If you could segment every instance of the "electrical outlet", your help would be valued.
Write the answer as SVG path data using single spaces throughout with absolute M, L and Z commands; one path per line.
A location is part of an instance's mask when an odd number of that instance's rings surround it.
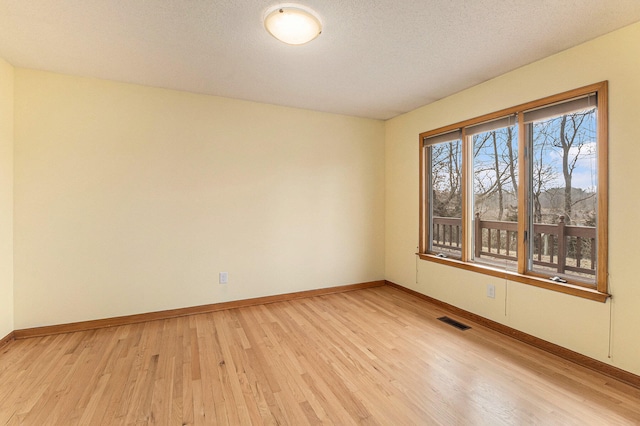
M 219 275 L 219 284 L 227 284 L 228 282 L 228 272 L 220 272 Z
M 495 298 L 495 285 L 491 284 L 488 284 L 487 287 L 487 297 L 490 298 Z

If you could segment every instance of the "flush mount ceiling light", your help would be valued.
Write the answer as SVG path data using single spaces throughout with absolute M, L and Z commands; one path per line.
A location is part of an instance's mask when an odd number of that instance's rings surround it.
M 265 14 L 264 23 L 265 27 L 269 33 L 277 39 L 285 43 L 292 45 L 299 45 L 304 44 L 316 38 L 322 32 L 322 25 L 320 19 L 314 11 L 301 5 L 289 4 L 282 4 L 269 9 Z

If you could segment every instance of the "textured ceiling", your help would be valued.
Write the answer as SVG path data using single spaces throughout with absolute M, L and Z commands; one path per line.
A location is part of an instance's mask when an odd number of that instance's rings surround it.
M 16 66 L 112 80 L 371 118 L 386 119 L 411 110 L 534 61 L 640 20 L 640 0 L 306 0 L 301 3 L 316 10 L 324 23 L 323 35 L 305 46 L 289 46 L 276 41 L 263 28 L 262 13 L 278 1 L 237 0 L 0 0 L 0 56 Z

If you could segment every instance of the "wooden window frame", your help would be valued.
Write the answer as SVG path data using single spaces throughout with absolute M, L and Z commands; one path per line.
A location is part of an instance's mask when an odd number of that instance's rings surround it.
M 592 300 L 604 302 L 611 296 L 608 292 L 608 81 L 598 83 L 554 95 L 425 132 L 419 134 L 419 165 L 420 169 L 419 192 L 419 250 L 418 254 L 421 259 L 551 290 Z M 527 206 L 528 192 L 525 154 L 526 142 L 523 112 L 587 95 L 596 92 L 598 101 L 597 116 L 597 176 L 598 180 L 597 205 L 597 262 L 595 286 L 589 286 L 579 282 L 558 283 L 534 273 L 527 271 L 527 242 L 525 238 L 528 210 Z M 472 190 L 469 179 L 471 154 L 465 132 L 466 127 L 501 118 L 512 114 L 518 114 L 518 166 L 519 170 L 518 215 L 518 259 L 517 270 L 511 271 L 497 268 L 471 261 L 468 237 L 471 224 L 467 212 Z M 426 138 L 457 130 L 462 132 L 463 153 L 462 180 L 462 247 L 460 259 L 443 258 L 427 251 L 430 236 L 428 224 L 429 199 L 426 186 L 426 179 L 428 171 Z

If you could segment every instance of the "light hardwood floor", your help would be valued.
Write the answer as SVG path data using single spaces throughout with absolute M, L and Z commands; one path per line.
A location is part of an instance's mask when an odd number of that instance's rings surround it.
M 601 375 L 467 321 L 474 328 L 462 332 L 435 319 L 445 313 L 425 301 L 388 286 L 369 289 L 112 328 L 14 341 L 0 352 L 0 424 L 54 425 L 145 424 L 175 425 L 198 424 L 243 425 L 254 424 L 287 425 L 325 424 L 434 425 L 554 425 L 601 425 L 640 424 L 640 390 Z

